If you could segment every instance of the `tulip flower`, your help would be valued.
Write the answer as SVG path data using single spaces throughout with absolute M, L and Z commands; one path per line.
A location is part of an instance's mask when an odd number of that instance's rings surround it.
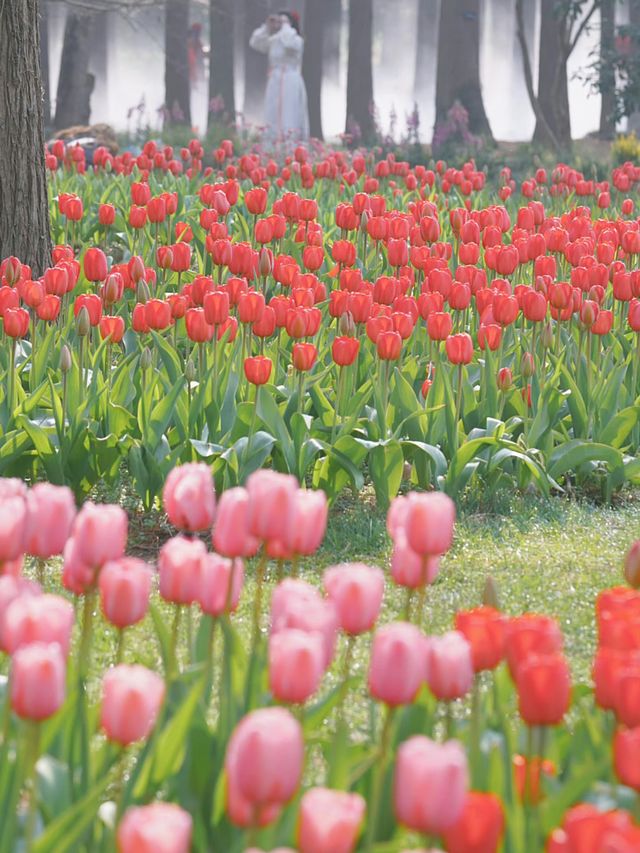
M 163 492 L 163 506 L 171 523 L 180 530 L 191 532 L 203 531 L 211 528 L 215 512 L 215 493 L 210 468 L 203 463 L 188 463 L 172 469 L 166 481 Z
M 471 646 L 463 635 L 456 631 L 451 631 L 441 636 L 428 637 L 426 677 L 428 686 L 437 699 L 448 701 L 464 697 L 471 689 L 474 675 L 472 660 Z
M 456 822 L 444 832 L 443 837 L 447 851 L 451 853 L 497 853 L 505 826 L 505 819 L 503 806 L 499 798 L 492 793 L 469 792 L 465 801 L 462 813 Z
M 50 717 L 57 712 L 64 702 L 65 694 L 65 662 L 62 649 L 58 643 L 50 643 L 34 642 L 19 648 L 12 657 L 10 678 L 11 706 L 14 712 L 23 719 L 39 722 Z
M 359 563 L 352 563 L 330 567 L 324 571 L 324 587 L 327 594 L 334 604 L 340 621 L 340 627 L 348 634 L 356 635 L 372 629 L 379 615 L 384 589 L 384 575 L 379 568 Z
M 3 647 L 12 656 L 18 649 L 33 643 L 57 644 L 66 658 L 68 654 L 74 620 L 73 606 L 62 597 L 55 595 L 20 595 L 9 605 L 3 615 Z
M 101 569 L 98 582 L 102 609 L 105 616 L 112 624 L 121 629 L 140 622 L 147 613 L 152 583 L 152 572 L 149 566 L 140 559 L 126 557 L 108 562 Z
M 100 724 L 108 739 L 123 746 L 148 737 L 155 724 L 165 693 L 165 684 L 160 676 L 140 665 L 121 665 L 108 671 L 103 679 Z
M 118 826 L 117 834 L 118 853 L 190 853 L 192 837 L 192 819 L 188 812 L 173 803 L 153 803 L 149 805 L 129 808 Z
M 312 788 L 303 795 L 300 804 L 300 815 L 298 829 L 298 846 L 301 853 L 352 853 L 355 849 L 366 811 L 366 803 L 363 797 L 358 794 L 332 790 L 325 788 Z
M 269 642 L 269 684 L 272 695 L 278 702 L 297 704 L 303 704 L 317 691 L 325 668 L 323 641 L 321 633 L 316 632 L 312 633 L 294 628 L 285 628 L 272 635 Z

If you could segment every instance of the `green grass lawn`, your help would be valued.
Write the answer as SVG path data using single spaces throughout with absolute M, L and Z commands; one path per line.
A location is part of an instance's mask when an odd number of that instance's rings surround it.
M 469 507 L 460 510 L 453 549 L 443 560 L 439 579 L 428 591 L 423 629 L 430 634 L 450 629 L 455 610 L 480 604 L 486 578 L 491 575 L 497 587 L 501 606 L 509 615 L 538 610 L 558 618 L 566 638 L 566 647 L 576 680 L 588 678 L 591 657 L 595 646 L 594 601 L 599 590 L 622 581 L 621 558 L 631 542 L 640 536 L 640 495 L 631 494 L 613 508 L 559 499 L 547 501 L 531 497 L 514 495 L 503 501 L 498 512 L 480 513 Z M 357 499 L 346 496 L 332 509 L 327 536 L 319 553 L 301 566 L 300 577 L 319 585 L 324 567 L 339 562 L 361 560 L 389 568 L 390 544 L 385 527 L 385 513 L 377 509 L 371 496 L 364 494 Z M 132 502 L 124 500 L 132 519 L 129 551 L 153 561 L 159 546 L 171 533 L 160 513 L 142 513 Z M 137 660 L 157 669 L 160 660 L 152 624 L 149 619 L 128 632 L 124 659 Z M 96 674 L 115 661 L 116 638 L 114 629 L 100 621 L 94 650 Z M 383 619 L 387 621 L 402 616 L 405 594 L 390 582 L 386 591 Z M 241 632 L 248 635 L 252 595 L 252 573 L 249 565 L 240 611 L 234 618 Z M 367 656 L 368 637 L 359 638 L 356 660 L 362 668 Z M 170 607 L 163 605 L 168 621 L 171 617 Z M 276 582 L 273 574 L 269 579 L 270 587 Z M 56 579 L 49 587 L 60 588 Z

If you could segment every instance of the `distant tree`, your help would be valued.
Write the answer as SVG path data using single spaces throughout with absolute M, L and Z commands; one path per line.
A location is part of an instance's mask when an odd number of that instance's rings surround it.
M 265 21 L 270 11 L 270 5 L 269 0 L 244 0 L 244 43 L 245 47 L 244 56 L 245 85 L 243 110 L 245 120 L 253 123 L 262 121 L 264 95 L 266 84 L 268 61 L 265 55 L 249 48 L 249 39 L 254 30 Z
M 43 113 L 45 126 L 51 124 L 51 108 L 49 64 L 48 12 L 48 2 L 42 2 L 40 9 L 40 60 L 43 91 Z
M 470 132 L 492 138 L 492 134 L 483 103 L 480 80 L 479 47 L 480 0 L 445 0 L 441 5 L 439 30 L 436 93 L 436 127 L 446 121 L 448 112 L 456 102 L 460 102 L 468 114 Z
M 340 82 L 341 33 L 342 29 L 342 0 L 324 0 L 323 4 L 325 15 L 323 39 L 323 75 L 325 81 L 337 86 Z M 311 6 L 312 0 L 308 0 Z
M 530 57 L 524 33 L 523 12 L 523 0 L 516 0 L 518 38 L 521 48 L 529 98 L 536 117 L 534 140 L 553 148 L 558 152 L 568 149 L 571 144 L 571 129 L 568 90 L 567 63 L 581 37 L 589 28 L 595 11 L 599 8 L 601 0 L 541 0 L 541 28 L 537 92 L 534 91 Z
M 322 90 L 324 36 L 326 9 L 323 3 L 315 2 L 309 2 L 306 7 L 304 26 L 305 44 L 302 71 L 306 86 L 308 99 L 310 127 L 311 136 L 319 139 L 323 139 L 321 110 Z
M 0 257 L 15 255 L 23 262 L 31 265 L 34 276 L 40 276 L 51 261 L 51 246 L 44 150 L 43 97 L 40 64 L 39 7 L 38 0 L 13 0 L 0 3 L 0 134 Z
M 166 0 L 165 23 L 165 124 L 191 125 L 190 96 L 190 85 L 188 51 L 189 17 L 189 0 Z
M 601 105 L 599 135 L 605 139 L 612 139 L 615 134 L 616 92 L 616 74 L 614 65 L 615 49 L 615 0 L 601 0 L 601 17 L 599 55 L 600 62 L 599 79 L 599 88 L 601 96 Z
M 351 134 L 356 126 L 363 141 L 371 140 L 375 132 L 372 63 L 373 0 L 349 0 L 349 22 L 346 127 L 346 132 Z
M 235 117 L 234 68 L 234 10 L 236 3 L 232 0 L 210 0 L 209 7 L 210 38 L 209 73 L 209 99 L 211 104 L 219 97 L 224 103 L 224 111 L 233 121 Z M 209 123 L 212 124 L 216 117 L 214 112 L 209 111 Z
M 55 120 L 54 124 L 57 130 L 79 124 L 89 124 L 91 109 L 90 102 L 95 78 L 89 73 L 89 65 L 91 54 L 91 40 L 94 21 L 94 12 L 90 9 L 70 7 L 66 17 L 59 77 L 57 87 Z

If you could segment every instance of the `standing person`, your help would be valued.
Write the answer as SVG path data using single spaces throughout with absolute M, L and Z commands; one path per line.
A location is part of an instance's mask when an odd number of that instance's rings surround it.
M 309 123 L 306 91 L 301 70 L 304 41 L 299 32 L 299 20 L 296 13 L 282 11 L 268 17 L 265 23 L 254 31 L 250 40 L 250 48 L 268 55 L 269 70 L 265 98 L 265 142 L 270 147 L 297 143 L 306 140 L 309 134 Z

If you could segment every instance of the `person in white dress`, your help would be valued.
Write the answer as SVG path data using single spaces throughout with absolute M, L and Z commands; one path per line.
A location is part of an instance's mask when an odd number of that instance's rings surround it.
M 250 47 L 268 56 L 269 69 L 265 97 L 265 142 L 268 147 L 286 147 L 307 140 L 309 135 L 309 122 L 306 90 L 301 71 L 304 41 L 300 34 L 297 17 L 293 13 L 281 12 L 276 15 L 270 15 L 264 24 L 255 30 L 250 39 Z

